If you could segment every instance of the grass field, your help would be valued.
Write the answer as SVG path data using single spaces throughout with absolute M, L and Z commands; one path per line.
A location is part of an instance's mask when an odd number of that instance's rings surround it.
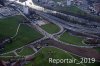
M 85 45 L 82 43 L 83 38 L 71 35 L 67 32 L 66 32 L 62 34 L 59 39 L 60 40 L 67 43 L 75 45 L 81 46 Z
M 77 64 L 75 64 L 78 62 L 82 61 L 81 60 L 80 57 L 79 57 L 68 52 L 65 52 L 59 49 L 52 47 L 45 47 L 47 48 L 42 48 L 42 50 L 41 50 L 35 55 L 33 60 L 26 62 L 28 63 L 23 66 L 99 66 L 99 62 L 91 63 Z M 58 59 L 73 59 L 71 58 L 76 59 L 76 62 L 76 63 L 71 63 L 65 63 L 55 64 L 49 63 L 49 58 Z M 9 58 L 6 57 L 4 58 L 0 57 L 0 59 L 9 60 L 7 59 L 11 58 L 13 57 L 7 57 Z M 24 50 L 24 52 L 25 52 L 25 51 Z M 16 58 L 17 58 L 17 57 L 16 56 Z
M 49 47 L 47 48 L 43 48 L 36 56 L 34 60 L 35 61 L 32 61 L 25 65 L 26 66 L 33 66 L 31 65 L 36 66 L 84 66 L 82 64 L 78 65 L 73 63 L 71 64 L 66 64 L 68 63 L 62 64 L 55 64 L 49 63 L 49 58 L 54 58 L 61 59 L 65 59 L 70 58 L 68 59 L 74 58 L 68 53 L 66 53 L 61 50 L 54 48 Z M 77 62 L 78 62 L 78 61 L 77 60 Z
M 40 27 L 49 33 L 51 34 L 56 33 L 60 31 L 60 28 L 56 25 L 52 23 L 48 23 L 50 24 L 43 25 Z
M 32 48 L 26 47 L 24 48 L 19 52 L 18 51 L 18 55 L 23 56 L 25 56 L 30 55 L 34 53 L 34 50 L 30 49 Z
M 93 48 L 96 49 L 99 53 L 100 51 L 100 47 L 95 47 L 97 48 Z
M 53 9 L 56 10 L 60 12 L 65 12 L 66 13 L 67 12 L 75 14 L 82 14 L 86 13 L 78 8 L 79 7 L 73 6 L 69 6 L 71 7 L 67 6 L 63 7 L 58 6 L 55 8 Z
M 18 34 L 12 41 L 12 43 L 8 44 L 6 44 L 3 52 L 7 52 L 18 48 L 28 44 L 29 42 L 34 41 L 41 38 L 43 36 L 35 30 L 31 28 L 24 24 L 23 23 L 20 27 Z M 17 27 L 20 22 L 21 22 L 22 16 L 13 16 L 15 17 L 11 17 L 3 19 L 0 20 L 0 38 L 5 37 L 9 37 L 13 36 L 16 32 Z
M 19 19 L 23 17 L 20 16 L 16 16 L 12 17 L 9 17 L 4 19 L 0 19 L 0 37 L 2 37 L 6 36 L 4 37 L 9 36 L 13 36 L 15 34 L 17 27 L 19 23 L 18 20 L 21 20 Z
M 52 0 L 56 2 L 64 1 L 65 0 Z
M 65 52 L 59 49 L 51 47 L 46 47 L 48 48 L 43 48 L 36 56 L 33 61 L 27 62 L 29 63 L 24 66 L 98 66 L 99 64 L 100 63 L 96 62 L 92 64 L 93 63 L 80 64 L 76 64 L 78 62 L 82 61 L 81 60 L 80 57 L 74 55 L 68 52 L 65 53 Z M 59 63 L 61 64 L 55 64 L 49 63 L 49 58 L 58 59 L 72 59 L 70 58 L 76 59 L 76 62 L 76 63 L 61 63 L 63 64 Z
M 5 55 L 0 55 L 1 56 L 15 56 L 15 55 L 12 51 L 11 53 L 3 54 Z

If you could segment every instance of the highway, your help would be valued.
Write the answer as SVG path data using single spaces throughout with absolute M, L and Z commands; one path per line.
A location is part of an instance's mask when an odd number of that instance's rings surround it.
M 56 24 L 60 24 L 58 26 L 60 25 L 61 26 L 67 30 L 69 30 L 79 33 L 81 33 L 87 36 L 88 38 L 88 36 L 91 37 L 95 38 L 99 38 L 97 35 L 98 34 L 100 34 L 100 28 L 92 28 L 89 29 L 89 28 L 81 26 L 82 25 L 74 24 L 70 22 L 65 21 L 54 16 L 47 14 L 48 13 L 58 13 L 65 16 L 71 16 L 69 17 L 74 18 L 73 16 L 64 14 L 62 13 L 56 12 L 58 11 L 54 11 L 47 9 L 46 9 L 40 6 L 36 5 L 31 1 L 33 0 L 28 0 L 27 2 L 23 2 L 23 3 L 18 1 L 14 1 L 15 5 L 17 2 L 17 4 L 21 4 L 20 5 L 22 8 L 20 8 L 22 11 L 23 6 L 22 5 L 26 6 L 24 5 L 27 4 L 27 6 L 34 10 L 36 13 L 42 17 L 43 17 Z M 81 22 L 81 19 L 76 17 L 75 17 L 76 20 L 80 20 Z M 96 23 L 98 22 L 92 23 L 97 25 L 100 27 L 98 23 Z M 83 21 L 85 22 L 84 19 Z M 86 23 L 88 23 L 87 21 Z M 30 3 L 31 3 L 31 4 L 30 5 Z M 18 6 L 17 7 L 19 8 Z M 27 19 L 27 18 L 26 17 L 26 19 Z M 91 24 L 91 23 L 90 22 L 90 24 Z M 96 34 L 96 35 L 95 35 L 95 34 Z
M 63 25 L 58 22 L 60 19 L 58 21 L 50 18 L 49 19 L 50 15 L 49 17 L 45 16 L 43 15 L 45 14 L 41 15 L 43 14 L 37 11 L 36 13 L 37 13 L 44 18 L 48 19 L 51 23 L 52 22 L 57 25 L 60 27 L 61 31 L 57 32 L 59 33 L 50 34 L 37 25 L 33 22 L 27 17 L 22 13 L 24 12 L 22 12 L 18 9 L 16 8 L 20 13 L 22 15 L 31 23 L 27 24 L 27 25 L 38 30 L 43 36 L 44 34 L 44 39 L 45 39 L 49 38 L 64 44 L 71 45 L 77 47 L 78 47 L 78 46 L 70 44 L 63 42 L 59 40 L 54 36 L 57 35 L 58 35 L 63 32 L 64 28 L 63 30 L 63 27 L 60 26 Z M 79 46 L 80 47 L 91 48 L 91 46 Z M 65 27 L 67 27 L 66 24 Z M 33 41 L 32 44 L 34 43 Z M 68 28 L 70 28 L 69 26 Z M 38 40 L 37 42 L 39 42 Z M 53 18 L 53 17 L 52 16 L 52 18 Z M 60 25 L 58 25 L 58 24 L 59 24 Z M 30 45 L 30 44 L 29 43 L 29 45 Z M 93 46 L 92 45 L 92 47 L 93 47 Z
M 91 31 L 90 33 L 88 30 L 80 28 L 80 27 L 70 24 L 65 21 L 55 17 L 42 12 L 36 11 L 36 13 L 42 17 L 43 17 L 53 22 L 54 23 L 58 23 L 64 27 L 65 28 L 69 30 L 75 31 L 76 32 L 83 33 L 89 36 L 90 35 L 92 35 L 92 37 L 98 38 L 98 36 L 90 34 L 93 32 Z
M 46 39 L 50 38 L 54 41 L 50 42 L 52 47 L 57 48 L 61 50 L 61 49 L 66 52 L 67 51 L 74 54 L 75 55 L 82 57 L 87 57 L 92 58 L 93 57 L 97 59 L 95 60 L 100 60 L 100 54 L 96 52 L 96 51 L 92 49 L 94 47 L 92 46 L 78 46 L 66 43 L 61 41 L 56 38 L 55 39 L 55 35 L 57 35 L 63 32 L 64 30 L 64 28 L 77 32 L 84 32 L 82 33 L 87 32 L 89 31 L 84 30 L 81 28 L 80 28 L 77 26 L 70 24 L 65 21 L 50 15 L 42 11 L 36 10 L 35 10 L 38 15 L 44 18 L 45 18 L 51 22 L 52 22 L 60 27 L 61 30 L 57 33 L 53 34 L 51 34 L 47 33 L 47 32 L 37 25 L 35 24 L 31 21 L 30 20 L 30 19 L 25 16 L 19 9 L 17 9 L 20 13 L 21 15 L 25 17 L 28 21 L 30 21 L 31 22 L 28 24 L 26 22 L 27 25 L 33 28 L 36 28 L 43 36 L 44 34 L 44 37 L 40 39 L 28 44 L 28 45 L 23 46 L 12 51 L 5 53 L 3 54 L 11 53 L 12 52 L 17 56 L 12 58 L 17 58 L 19 56 L 16 52 L 16 50 L 22 49 L 23 48 L 27 46 L 29 46 L 34 50 L 35 50 L 36 53 L 33 54 L 29 56 L 27 56 L 23 59 L 28 60 L 31 56 L 33 58 L 35 55 L 36 54 L 40 51 L 35 49 L 37 48 L 33 47 L 38 44 L 41 44 L 38 42 L 42 42 L 46 40 L 47 42 L 48 40 Z M 13 37 L 15 37 L 17 34 L 19 30 L 21 24 L 19 24 L 15 34 Z M 93 56 L 92 54 L 91 56 L 92 53 L 90 52 L 94 52 Z M 96 37 L 98 36 L 93 36 Z M 40 43 L 43 44 L 45 43 Z M 42 47 L 44 47 L 43 45 Z
M 60 24 L 65 28 L 76 32 L 80 32 L 88 34 L 93 34 L 91 35 L 96 34 L 99 34 L 100 32 L 100 24 L 96 22 L 91 22 L 91 23 L 87 20 L 77 17 L 70 15 L 65 14 L 55 11 L 47 9 L 44 8 L 33 3 L 32 0 L 30 0 L 26 2 L 27 6 L 31 8 L 36 10 L 37 13 L 40 12 L 42 13 L 42 17 L 44 12 L 44 16 L 45 16 L 51 19 L 52 20 L 54 20 L 59 21 L 57 22 L 56 23 L 60 22 L 58 23 Z M 96 28 L 91 28 L 85 27 L 81 25 L 77 24 L 74 24 L 70 22 L 65 21 L 50 15 L 46 14 L 47 13 L 59 13 L 59 14 L 64 16 L 71 17 L 71 19 L 75 19 L 79 21 L 81 21 L 87 24 L 91 25 L 91 24 L 99 26 Z M 25 5 L 25 2 L 23 3 L 17 1 L 14 3 L 22 4 L 20 5 Z M 31 3 L 31 4 L 30 5 L 30 3 Z M 94 35 L 94 36 L 95 36 L 96 35 Z
M 85 57 L 87 57 L 87 54 L 85 52 L 86 52 L 85 49 L 88 51 L 87 47 L 88 48 L 91 48 L 91 46 L 81 46 L 83 47 L 78 46 L 74 45 L 76 46 L 66 43 L 65 43 L 61 41 L 60 41 L 53 36 L 60 33 L 64 30 L 63 27 L 70 30 L 77 32 L 79 32 L 86 33 L 90 31 L 88 31 L 83 29 L 77 26 L 70 24 L 65 21 L 50 15 L 49 15 L 44 12 L 40 12 L 42 11 L 35 10 L 38 15 L 49 20 L 50 21 L 58 25 L 61 29 L 61 31 L 57 32 L 59 33 L 53 34 L 54 35 L 48 33 L 41 28 L 37 25 L 35 24 L 31 21 L 30 20 L 30 19 L 25 16 L 19 9 L 17 9 L 21 14 L 22 15 L 28 20 L 31 22 L 31 26 L 30 24 L 26 24 L 29 26 L 34 28 L 35 27 L 40 33 L 44 35 L 44 37 L 36 41 L 29 44 L 22 47 L 21 48 L 25 47 L 26 46 L 28 46 L 33 45 L 34 47 L 34 44 L 44 40 L 48 38 L 50 38 L 56 41 L 53 42 L 56 42 L 56 43 L 52 45 L 54 46 L 64 50 L 74 53 L 77 55 Z M 96 59 L 99 59 L 100 57 L 98 53 L 96 54 L 94 54 L 93 57 L 96 57 Z M 77 53 L 81 51 L 77 51 L 76 52 L 77 48 L 80 50 L 84 51 L 84 53 L 82 51 L 81 55 L 80 53 Z M 20 27 L 20 23 L 17 30 L 17 31 L 15 35 L 16 37 L 19 27 Z M 19 49 L 21 49 L 19 48 L 17 49 L 16 49 L 10 52 L 14 52 Z M 99 36 L 92 35 L 92 36 L 97 38 Z M 89 57 L 93 55 L 90 54 L 88 53 L 90 56 Z M 58 42 L 57 46 L 56 44 Z M 58 44 L 60 45 L 58 46 L 57 47 Z M 15 54 L 17 55 L 16 52 Z M 85 54 L 86 54 L 86 55 L 82 55 Z M 89 33 L 88 35 L 90 35 Z M 73 51 L 72 49 L 73 47 Z M 8 53 L 10 53 L 9 51 Z M 7 54 L 6 52 L 5 54 Z M 90 50 L 91 52 L 91 49 Z M 96 55 L 98 56 L 95 56 Z

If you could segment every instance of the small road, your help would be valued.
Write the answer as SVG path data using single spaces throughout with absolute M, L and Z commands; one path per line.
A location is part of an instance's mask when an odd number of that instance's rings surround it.
M 29 26 L 33 28 L 36 28 L 40 33 L 44 35 L 44 37 L 31 43 L 29 43 L 29 44 L 22 47 L 16 49 L 12 51 L 5 53 L 3 54 L 5 54 L 15 51 L 24 47 L 27 46 L 33 45 L 34 47 L 34 44 L 39 42 L 41 42 L 39 41 L 44 42 L 42 41 L 48 38 L 52 39 L 47 41 L 48 42 L 52 45 L 50 46 L 52 46 L 62 49 L 66 51 L 68 51 L 72 53 L 83 57 L 96 58 L 98 60 L 100 60 L 100 53 L 97 52 L 90 47 L 85 46 L 87 47 L 82 47 L 76 46 L 66 43 L 66 44 L 60 41 L 54 37 L 54 33 L 53 35 L 48 33 L 37 25 L 35 24 L 31 21 L 29 20 L 31 19 L 27 18 L 18 8 L 18 10 L 20 13 L 22 15 L 29 21 L 32 23 L 30 24 L 26 24 Z M 39 12 L 35 12 L 37 13 L 41 15 L 41 16 L 46 18 L 56 24 L 59 24 L 59 26 L 63 26 L 63 27 L 68 29 L 68 28 L 72 30 L 76 30 L 71 28 L 74 28 L 69 25 L 65 26 L 67 25 L 62 24 L 62 20 L 52 17 L 49 16 L 49 15 L 42 13 L 38 11 Z M 62 28 L 61 31 L 59 32 L 60 34 L 63 30 Z M 93 53 L 95 54 L 90 54 Z M 33 55 L 34 57 L 34 54 Z
M 76 20 L 81 23 L 81 22 L 86 24 L 89 25 L 88 27 L 84 26 L 86 27 L 79 25 L 78 24 L 79 28 L 84 28 L 86 30 L 96 33 L 100 33 L 98 30 L 100 30 L 100 23 L 95 22 L 91 21 L 89 21 L 85 19 L 78 17 L 66 14 L 56 11 L 45 8 L 41 6 L 35 4 L 34 1 L 29 1 L 33 4 L 31 6 L 27 1 L 27 5 L 31 8 L 36 9 L 34 10 L 40 11 L 46 13 L 50 13 L 64 15 L 62 16 L 69 17 L 72 21 L 73 19 Z M 95 28 L 87 28 L 91 25 L 97 25 L 99 27 Z M 84 0 L 84 2 L 85 2 L 85 1 Z M 91 23 L 90 24 L 90 22 L 91 22 Z M 75 24 L 75 26 L 76 26 L 76 25 Z
M 68 26 L 64 25 L 64 24 L 62 24 L 63 20 L 57 18 L 50 15 L 49 15 L 40 11 L 36 11 L 36 12 L 40 16 L 49 20 L 50 22 L 53 22 L 55 24 L 59 25 L 59 26 L 63 26 L 64 28 L 70 29 L 76 31 L 77 29 L 75 29 L 75 27 L 72 27 L 68 25 Z M 28 24 L 30 27 L 37 29 L 40 33 L 43 34 L 46 38 L 50 38 L 56 40 L 57 41 L 65 44 L 65 43 L 57 39 L 57 38 L 54 37 L 54 35 L 56 35 L 56 34 L 50 34 L 44 30 L 40 27 L 38 25 L 34 24 L 34 22 L 31 21 L 29 18 L 28 18 L 24 15 L 23 12 L 20 11 L 19 9 L 18 10 L 22 16 L 23 15 L 31 24 Z M 85 47 L 85 48 L 91 48 L 95 46 L 77 46 L 78 45 L 68 44 L 68 43 L 66 43 L 67 45 L 76 46 L 76 47 Z M 57 33 L 59 33 L 63 32 L 63 28 L 61 27 L 61 31 Z M 80 29 L 80 32 L 82 32 L 84 30 Z M 98 37 L 94 35 L 93 37 Z M 69 26 L 69 27 L 68 27 Z
M 69 15 L 55 11 L 48 9 L 45 8 L 37 5 L 31 0 L 29 1 L 26 2 L 27 6 L 31 8 L 32 9 L 36 10 L 36 12 L 40 12 L 38 11 L 43 12 L 46 14 L 41 13 L 43 14 L 41 15 L 44 15 L 48 17 L 46 18 L 51 18 L 59 22 L 60 22 L 60 25 L 61 23 L 63 27 L 70 30 L 81 33 L 88 35 L 86 34 L 96 37 L 98 36 L 94 35 L 95 34 L 99 34 L 100 32 L 99 33 L 100 29 L 99 30 L 100 24 L 96 22 L 92 22 L 90 23 L 90 21 L 77 17 L 70 15 Z M 80 25 L 71 23 L 72 22 L 67 22 L 65 21 L 50 15 L 47 15 L 46 13 L 57 13 L 61 15 L 70 17 L 70 18 L 84 22 L 88 24 L 89 24 L 93 23 L 94 26 L 94 24 L 99 26 L 98 28 L 90 28 L 90 29 L 86 27 L 84 27 Z M 21 5 L 25 5 L 25 3 L 22 3 L 18 1 L 16 1 L 14 2 Z M 30 3 L 31 1 L 31 5 Z M 57 22 L 56 21 L 56 23 L 57 23 Z M 73 28 L 74 28 L 74 29 L 73 30 Z
M 16 37 L 18 35 L 19 29 L 21 25 L 21 23 L 20 23 L 17 28 L 15 35 L 12 37 L 10 38 L 12 39 Z

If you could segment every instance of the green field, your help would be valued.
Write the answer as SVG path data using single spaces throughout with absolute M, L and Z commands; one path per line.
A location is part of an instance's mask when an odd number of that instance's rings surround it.
M 62 51 L 62 50 L 52 47 L 45 47 L 47 48 L 43 48 L 35 55 L 33 60 L 26 62 L 28 63 L 23 66 L 99 66 L 99 62 L 91 63 L 77 64 L 75 64 L 81 61 L 80 57 L 77 56 L 72 54 L 72 53 Z M 63 63 L 55 64 L 49 63 L 49 58 L 58 59 L 73 59 L 71 58 L 76 59 L 76 63 Z M 0 57 L 0 59 L 8 60 L 14 57 Z M 15 59 L 16 59 L 20 57 L 15 57 Z M 24 52 L 26 52 L 25 50 Z
M 81 46 L 85 45 L 82 43 L 83 38 L 75 36 L 72 35 L 67 32 L 66 32 L 62 34 L 59 39 L 60 40 L 67 43 L 75 45 Z
M 1 55 L 0 56 L 15 56 L 15 54 L 11 52 L 12 53 L 9 53 Z
M 100 51 L 100 47 L 95 47 L 97 48 L 93 48 L 96 49 L 99 53 Z
M 73 58 L 71 55 L 71 54 L 63 52 L 64 51 L 54 48 L 49 47 L 47 48 L 43 48 L 36 56 L 34 60 L 25 65 L 26 66 L 84 66 L 82 64 L 78 65 L 74 63 L 70 64 L 65 63 L 63 64 L 55 64 L 49 63 L 49 58 L 54 58 L 61 59 L 65 59 L 69 58 L 69 59 Z M 78 60 L 77 61 L 78 63 Z
M 57 11 L 66 13 L 67 12 L 75 14 L 79 14 L 83 15 L 85 12 L 79 9 L 78 7 L 74 6 L 69 6 L 71 7 L 67 6 L 64 7 L 58 6 L 55 8 L 54 9 L 54 10 L 58 10 Z
M 23 56 L 25 56 L 30 55 L 34 53 L 34 50 L 30 49 L 32 48 L 26 47 L 24 48 L 19 52 L 18 51 L 18 55 Z
M 52 0 L 56 2 L 64 1 L 65 0 Z
M 99 64 L 99 62 L 91 63 L 77 64 L 75 64 L 78 63 L 81 61 L 80 57 L 74 55 L 68 52 L 65 53 L 65 52 L 59 49 L 51 47 L 47 47 L 45 48 L 44 48 L 38 53 L 34 59 L 34 60 L 31 61 L 26 64 L 25 66 L 98 66 Z M 49 58 L 58 59 L 72 59 L 70 58 L 76 59 L 76 61 L 76 63 L 66 63 L 56 64 L 49 63 Z
M 8 44 L 6 44 L 4 49 L 3 52 L 7 52 L 18 48 L 28 44 L 28 43 L 36 40 L 42 38 L 40 37 L 44 37 L 42 35 L 32 28 L 31 28 L 24 24 L 21 24 L 18 34 L 13 40 L 12 38 L 12 43 Z M 0 38 L 5 37 L 13 37 L 11 36 L 15 35 L 18 24 L 22 21 L 23 17 L 21 16 L 13 16 L 15 17 L 11 17 L 3 19 L 0 20 Z
M 49 33 L 51 34 L 56 33 L 60 31 L 60 28 L 56 25 L 52 23 L 48 23 L 50 24 L 43 25 L 40 27 Z
M 74 55 L 68 52 L 65 53 L 65 52 L 59 49 L 51 47 L 46 47 L 48 48 L 44 48 L 40 51 L 38 52 L 40 53 L 36 54 L 36 56 L 33 61 L 27 62 L 29 63 L 24 66 L 97 66 L 100 64 L 98 62 L 92 63 L 76 64 L 78 62 L 82 61 L 81 60 L 80 57 Z M 71 58 L 76 59 L 76 63 L 66 63 L 55 64 L 49 63 L 49 58 L 58 59 L 73 59 Z
M 17 27 L 19 23 L 20 18 L 22 18 L 22 16 L 15 16 L 13 17 L 9 17 L 4 19 L 0 19 L 0 35 L 1 39 L 2 37 L 13 36 L 15 34 Z

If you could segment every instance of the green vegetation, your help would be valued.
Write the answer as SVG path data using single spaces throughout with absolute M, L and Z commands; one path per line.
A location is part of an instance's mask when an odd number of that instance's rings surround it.
M 9 61 L 10 60 L 14 60 L 23 59 L 25 57 L 19 56 L 2 56 L 4 57 L 0 56 L 0 60 Z
M 66 32 L 60 36 L 59 40 L 60 40 L 67 43 L 80 46 L 84 45 L 82 42 L 83 38 L 71 35 L 67 32 Z
M 68 6 L 62 7 L 58 6 L 53 10 L 58 10 L 56 11 L 67 13 L 67 12 L 75 14 L 83 14 L 86 13 L 78 8 L 79 7 L 73 6 Z
M 0 19 L 0 38 L 9 36 L 13 36 L 15 33 L 18 25 L 21 18 L 24 18 L 21 16 L 16 16 L 12 17 L 9 17 L 4 19 Z
M 95 15 L 90 15 L 92 14 L 87 13 L 79 8 L 75 5 L 67 6 L 67 4 L 66 6 L 67 2 L 64 7 L 57 5 L 53 7 L 44 6 L 43 4 L 33 1 L 35 2 L 35 4 L 43 6 L 45 8 L 53 10 L 67 14 L 79 17 L 86 19 L 90 21 L 95 21 L 99 22 L 100 21 L 100 17 Z M 58 2 L 65 1 L 63 0 L 54 0 L 52 1 Z
M 27 66 L 32 66 L 33 64 L 33 62 L 31 61 L 26 64 L 24 65 Z M 37 62 L 38 62 L 38 61 L 37 60 Z
M 93 49 L 96 49 L 99 53 L 100 51 L 100 47 L 96 47 Z
M 13 53 L 9 53 L 1 55 L 0 56 L 15 56 L 15 54 Z
M 22 49 L 21 49 L 19 53 L 18 51 L 18 55 L 25 56 L 30 55 L 34 53 L 34 50 L 30 49 L 32 48 L 26 47 Z
M 44 48 L 38 53 L 34 59 L 34 60 L 24 66 L 33 66 L 31 65 L 36 66 L 84 66 L 82 64 L 78 65 L 74 63 L 70 64 L 71 63 L 67 64 L 69 63 L 59 64 L 55 64 L 49 63 L 49 58 L 54 58 L 61 59 L 65 59 L 69 58 L 70 59 L 75 58 L 73 57 L 68 53 L 66 53 L 63 51 L 55 48 L 47 47 L 49 48 Z M 78 62 L 78 61 L 77 60 L 77 62 Z
M 65 0 L 52 0 L 56 2 L 64 1 Z
M 81 61 L 80 57 L 79 57 L 68 52 L 65 53 L 65 52 L 59 49 L 51 47 L 46 47 L 48 48 L 44 48 L 37 54 L 36 55 L 36 56 L 33 61 L 27 62 L 29 63 L 24 66 L 98 66 L 99 64 L 99 62 L 91 63 L 77 64 L 75 64 L 78 63 Z M 58 59 L 73 59 L 71 58 L 76 59 L 76 61 L 76 63 L 65 63 L 59 64 L 55 64 L 49 63 L 49 58 Z
M 51 34 L 56 33 L 60 31 L 60 28 L 56 25 L 52 23 L 48 23 L 50 24 L 42 25 L 41 28 L 42 28 L 46 31 Z
M 91 21 L 95 21 L 99 22 L 100 21 L 100 17 L 98 16 L 89 14 L 82 10 L 76 6 L 75 5 L 67 6 L 62 7 L 57 5 L 57 6 L 53 8 L 52 6 L 51 9 L 61 12 L 67 14 L 79 17 L 90 20 Z
M 43 36 L 35 30 L 25 24 L 21 24 L 18 34 L 13 40 L 12 38 L 12 43 L 6 44 L 4 49 L 3 52 L 7 52 L 18 48 L 28 44 L 28 43 L 36 40 L 41 38 Z M 16 32 L 17 26 L 18 28 L 18 24 L 22 21 L 23 17 L 21 16 L 13 16 L 15 17 L 11 17 L 3 19 L 0 20 L 0 38 L 5 37 L 9 37 L 13 36 Z

